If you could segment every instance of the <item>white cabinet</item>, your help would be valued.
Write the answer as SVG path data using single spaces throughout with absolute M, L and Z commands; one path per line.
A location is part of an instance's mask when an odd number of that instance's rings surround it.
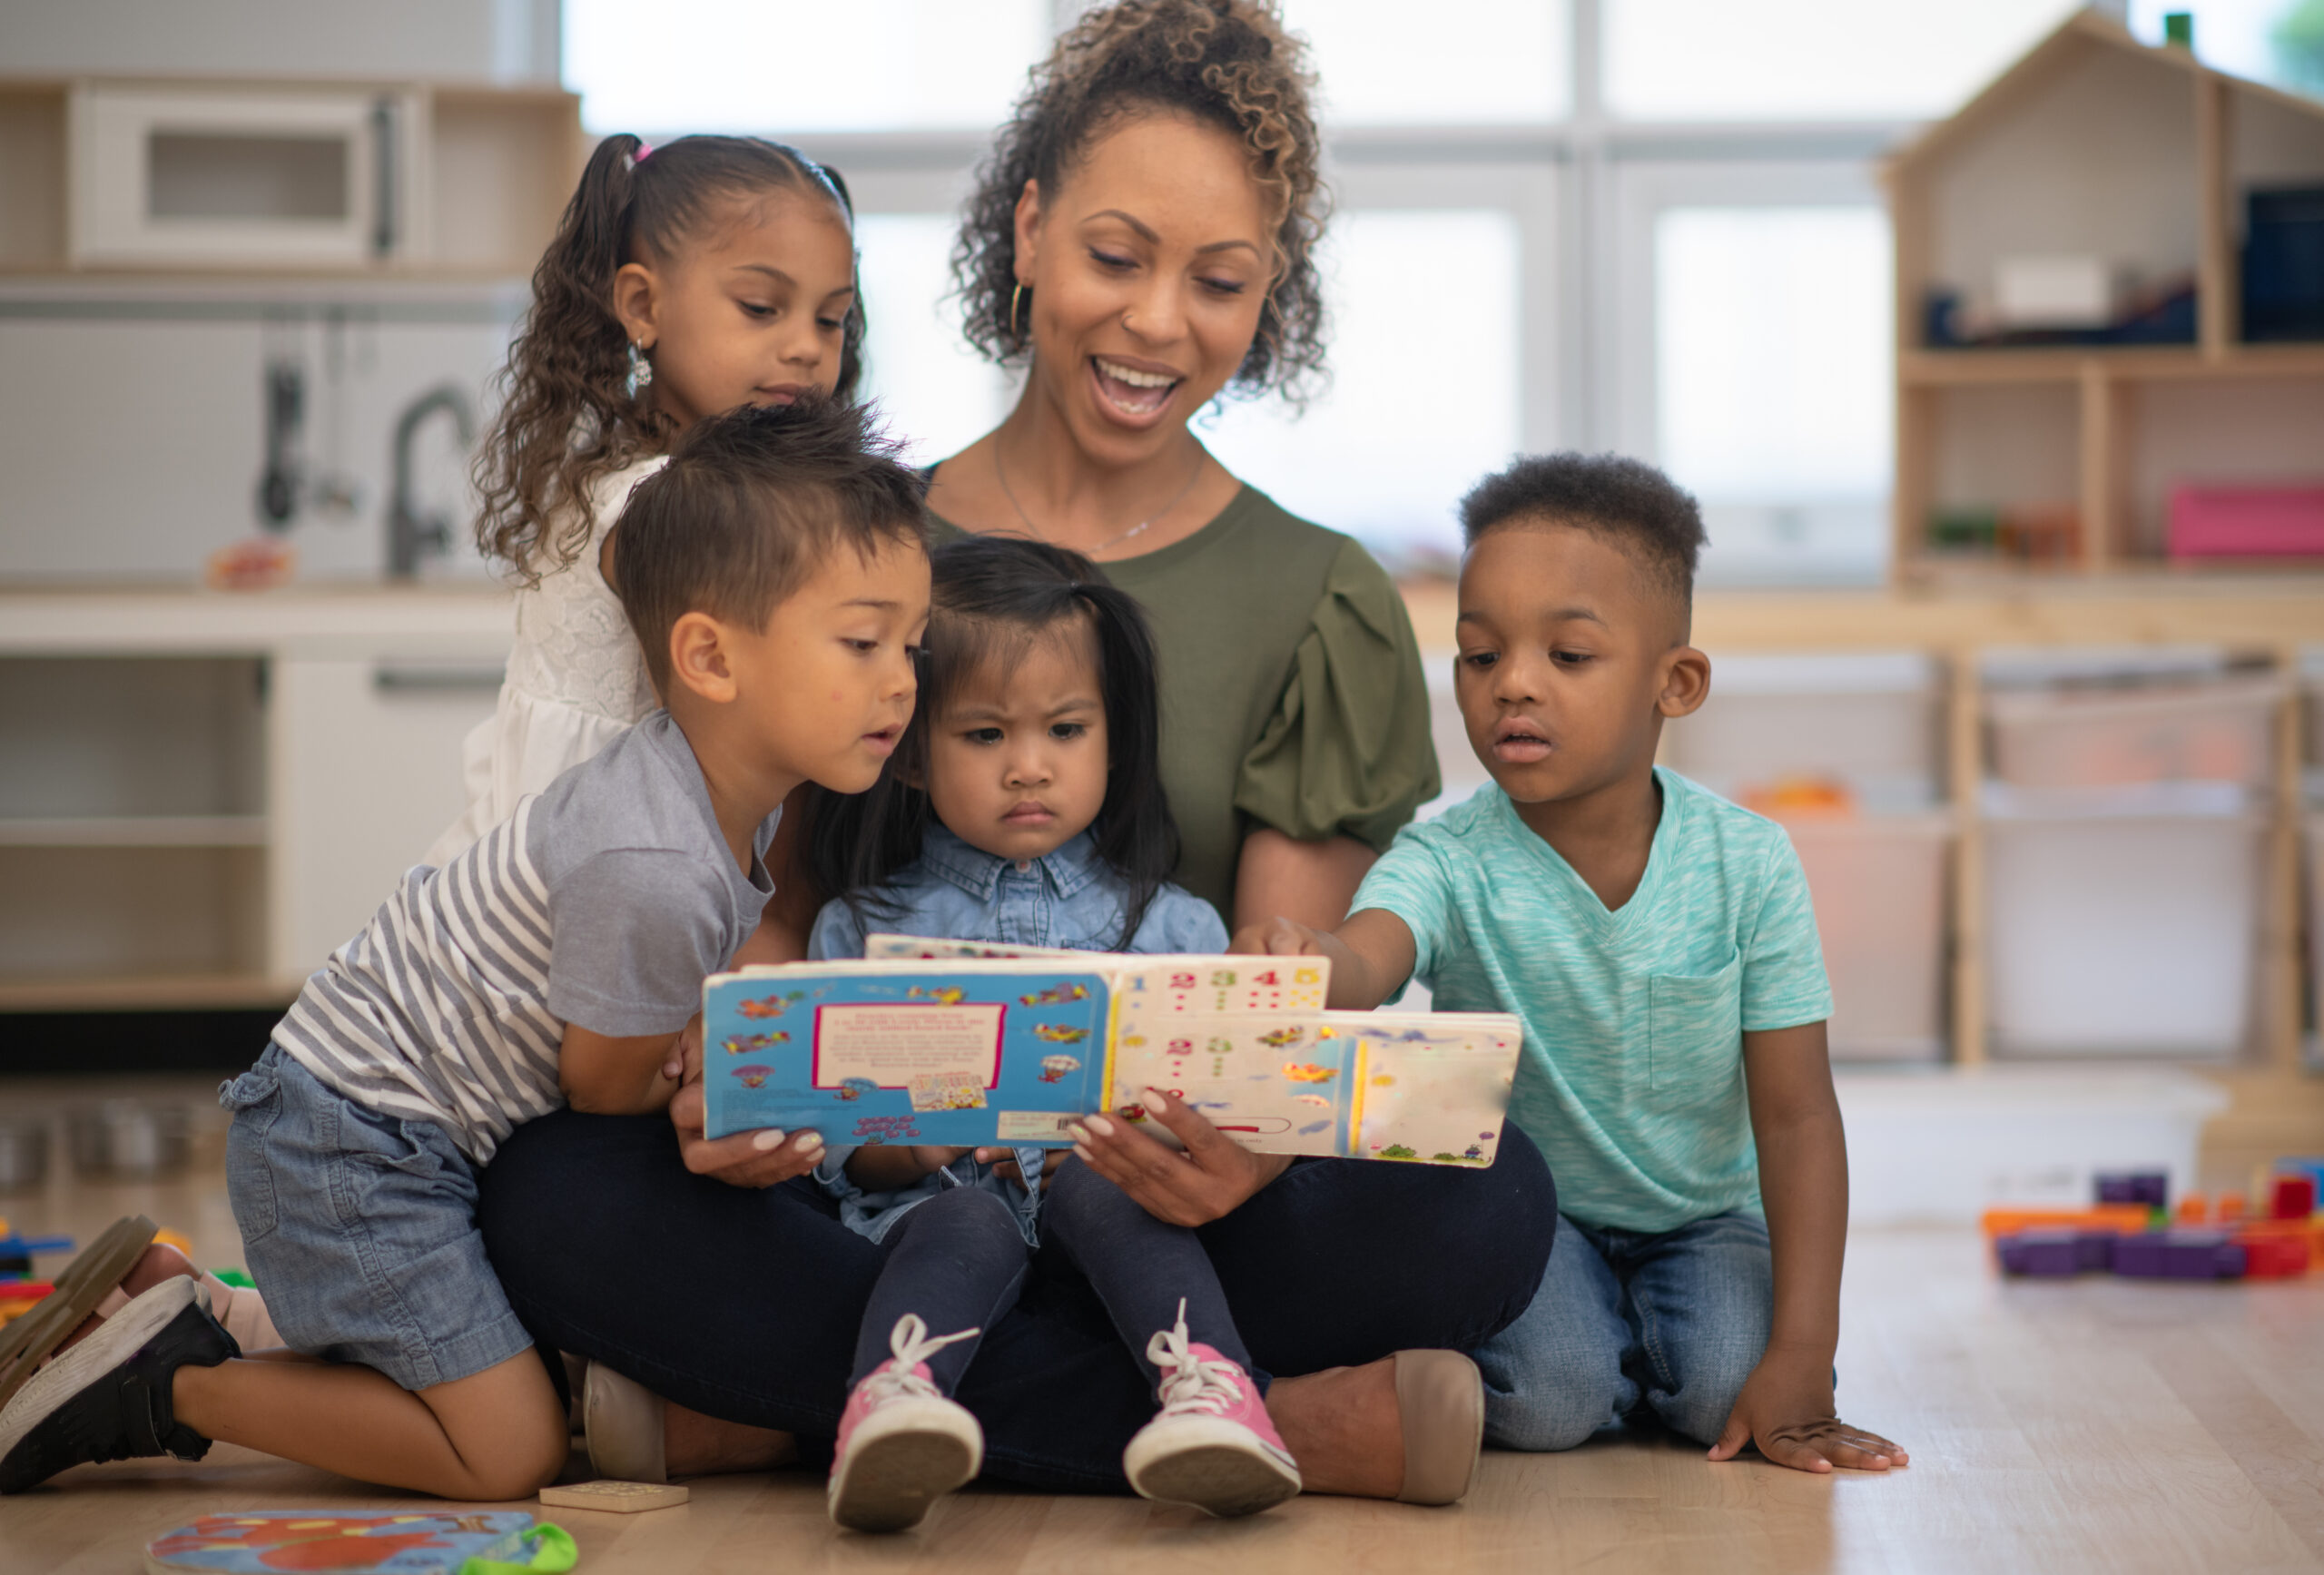
M 269 970 L 279 983 L 294 985 L 366 924 L 407 871 L 465 808 L 461 744 L 472 727 L 492 714 L 506 651 L 405 647 L 366 656 L 286 655 L 275 664 L 271 701 L 273 863 L 270 880 Z
M 481 587 L 472 591 L 300 592 L 243 596 L 195 594 L 0 594 L 0 1010 L 282 1005 L 331 951 L 359 930 L 405 872 L 463 810 L 462 740 L 492 709 L 512 635 L 506 596 Z

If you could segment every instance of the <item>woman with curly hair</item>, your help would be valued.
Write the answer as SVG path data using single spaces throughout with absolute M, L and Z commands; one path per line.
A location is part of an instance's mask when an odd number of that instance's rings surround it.
M 1302 47 L 1267 6 L 1245 0 L 1128 0 L 1088 12 L 1060 40 L 1000 135 L 968 207 L 953 259 L 970 342 L 1026 376 L 1019 404 L 999 428 L 934 469 L 930 506 L 939 518 L 969 532 L 1019 535 L 1083 551 L 1150 612 L 1162 657 L 1164 779 L 1186 840 L 1177 881 L 1216 904 L 1231 928 L 1278 915 L 1339 920 L 1371 860 L 1438 788 L 1424 678 L 1404 605 L 1378 564 L 1353 539 L 1296 518 L 1227 471 L 1188 428 L 1189 418 L 1219 398 L 1304 398 L 1324 369 L 1324 310 L 1315 255 L 1327 211 Z
M 1372 855 L 1436 788 L 1423 684 L 1403 607 L 1385 576 L 1353 540 L 1294 518 L 1224 470 L 1187 429 L 1187 417 L 1226 390 L 1292 392 L 1321 366 L 1320 309 L 1312 255 L 1323 212 L 1301 48 L 1255 0 L 1115 0 L 1068 31 L 1002 133 L 960 247 L 973 335 L 1003 358 L 1030 359 L 1026 396 L 1001 428 L 934 470 L 931 507 L 950 522 L 1077 547 L 1146 606 L 1159 645 L 1161 773 L 1186 842 L 1176 880 L 1220 909 L 1337 923 Z M 699 1084 L 675 1096 L 668 1122 L 556 1113 L 517 1130 L 485 1176 L 478 1214 L 497 1275 L 539 1344 L 589 1359 L 582 1411 L 598 1471 L 628 1478 L 761 1468 L 797 1454 L 829 1456 L 882 1247 L 846 1229 L 778 1132 L 704 1138 Z M 1199 1238 L 1255 1363 L 1251 1376 L 1307 1491 L 1446 1503 L 1463 1496 L 1477 1460 L 1484 1396 L 1467 1351 L 1521 1314 L 1540 1281 L 1556 1224 L 1554 1187 L 1538 1152 L 1513 1129 L 1486 1171 L 1249 1155 L 1182 1102 L 1156 1093 L 1147 1108 L 1185 1144 L 1173 1151 L 1119 1121 L 1090 1122 L 1087 1162 L 1153 1216 Z M 954 1396 L 981 1424 L 984 1475 L 1053 1491 L 1124 1491 L 1123 1451 L 1155 1413 L 1156 1394 L 1070 1257 L 1044 1243 L 1014 1309 L 994 1322 Z

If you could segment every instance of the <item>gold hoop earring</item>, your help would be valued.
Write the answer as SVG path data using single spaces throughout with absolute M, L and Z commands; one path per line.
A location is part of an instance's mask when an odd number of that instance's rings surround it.
M 1013 288 L 1010 305 L 1010 320 L 1009 324 L 1010 335 L 1013 340 L 1021 336 L 1019 325 L 1019 310 L 1020 301 L 1026 288 L 1019 281 Z

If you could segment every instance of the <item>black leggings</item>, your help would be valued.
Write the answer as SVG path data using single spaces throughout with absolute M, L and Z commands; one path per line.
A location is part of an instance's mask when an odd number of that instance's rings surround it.
M 482 1176 L 478 1218 L 494 1266 L 516 1311 L 543 1346 L 601 1361 L 682 1405 L 720 1419 L 790 1432 L 826 1452 L 841 1414 L 857 1339 L 883 1252 L 838 1222 L 835 1205 L 806 1177 L 761 1191 L 740 1188 L 685 1171 L 665 1117 L 592 1117 L 564 1110 L 517 1128 Z M 1557 1223 L 1554 1187 L 1538 1151 L 1512 1124 L 1492 1167 L 1481 1171 L 1376 1161 L 1302 1161 L 1230 1216 L 1198 1229 L 1256 1365 L 1278 1376 L 1369 1362 L 1407 1347 L 1472 1348 L 1521 1315 L 1541 1279 Z M 988 1475 L 1049 1491 L 1125 1491 L 1119 1453 L 1154 1411 L 1149 1384 L 1085 1280 L 1055 1248 L 1038 1253 L 1018 1306 L 988 1332 L 958 1393 L 984 1426 Z

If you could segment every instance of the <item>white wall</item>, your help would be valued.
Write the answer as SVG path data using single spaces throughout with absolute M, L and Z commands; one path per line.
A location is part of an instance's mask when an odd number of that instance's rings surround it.
M 395 0 L 391 5 L 345 0 L 7 0 L 0 5 L 0 60 L 13 76 L 154 72 L 253 75 L 298 74 L 555 81 L 559 71 L 558 0 Z

